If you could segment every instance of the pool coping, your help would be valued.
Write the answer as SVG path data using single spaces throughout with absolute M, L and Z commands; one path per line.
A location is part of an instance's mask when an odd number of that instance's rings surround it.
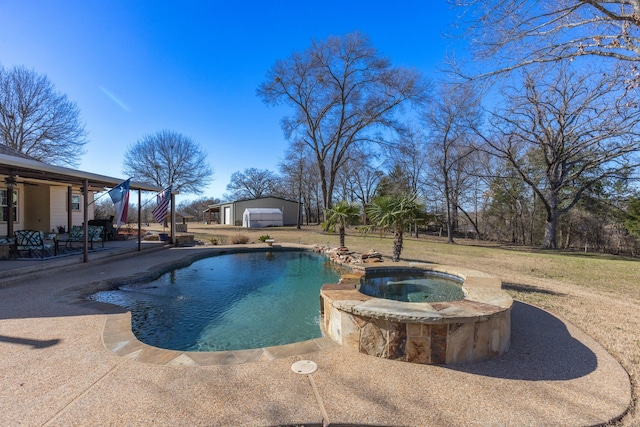
M 141 362 L 172 366 L 193 366 L 230 365 L 255 362 L 268 361 L 315 352 L 339 346 L 336 342 L 327 337 L 323 337 L 289 344 L 262 348 L 211 352 L 194 352 L 163 349 L 145 344 L 136 338 L 131 329 L 131 312 L 115 314 L 108 314 L 104 324 L 102 336 L 104 346 L 116 355 Z

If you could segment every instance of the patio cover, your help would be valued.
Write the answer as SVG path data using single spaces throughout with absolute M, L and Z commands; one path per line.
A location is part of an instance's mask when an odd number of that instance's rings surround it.
M 88 191 L 102 192 L 114 187 L 125 180 L 77 170 L 70 168 L 44 163 L 15 152 L 9 148 L 0 144 L 0 175 L 6 175 L 5 181 L 8 189 L 12 189 L 18 179 L 23 182 L 42 183 L 55 183 L 80 189 L 83 193 L 85 204 L 88 202 Z M 162 188 L 149 184 L 130 181 L 130 190 L 138 190 L 138 206 L 142 205 L 140 191 L 160 192 Z M 88 241 L 84 242 L 84 261 L 88 261 Z M 85 205 L 84 214 L 84 223 L 86 228 L 88 223 L 88 213 Z M 138 232 L 141 228 L 141 222 L 139 213 L 138 224 Z M 140 233 L 138 233 L 138 246 L 140 251 Z M 172 212 L 173 210 L 173 193 L 172 195 Z M 8 223 L 12 223 L 10 215 Z M 174 218 L 171 225 L 175 223 Z M 85 237 L 88 231 L 85 230 Z

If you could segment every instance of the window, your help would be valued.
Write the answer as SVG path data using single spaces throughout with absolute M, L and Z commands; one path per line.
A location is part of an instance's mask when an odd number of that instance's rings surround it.
M 71 204 L 72 211 L 80 211 L 80 195 L 72 195 Z
M 8 193 L 7 189 L 0 189 L 0 222 L 6 222 L 8 218 L 8 210 L 9 202 Z M 18 216 L 17 215 L 18 198 L 18 194 L 17 190 L 13 190 L 13 199 L 14 203 L 13 210 L 13 221 L 17 221 Z

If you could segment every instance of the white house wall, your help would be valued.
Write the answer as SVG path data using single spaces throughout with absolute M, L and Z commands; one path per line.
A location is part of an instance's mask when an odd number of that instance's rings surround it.
M 67 229 L 67 210 L 68 206 L 67 193 L 67 187 L 57 186 L 52 186 L 50 189 L 52 202 L 51 213 L 51 228 L 56 228 L 59 226 L 63 226 Z M 82 225 L 84 221 L 83 207 L 84 205 L 83 196 L 80 191 L 73 191 L 71 195 L 76 195 L 80 197 L 80 210 L 72 212 L 72 225 Z M 90 192 L 88 195 L 89 202 L 88 211 L 88 219 L 94 219 L 95 205 L 93 204 L 94 198 L 94 193 Z
M 51 210 L 50 214 L 51 218 L 51 228 L 55 228 L 57 231 L 57 227 L 62 226 L 67 230 L 67 187 L 55 186 L 50 187 L 51 199 Z M 80 225 L 82 222 L 82 218 L 79 223 L 75 225 Z M 74 225 L 75 223 L 75 217 L 74 219 Z

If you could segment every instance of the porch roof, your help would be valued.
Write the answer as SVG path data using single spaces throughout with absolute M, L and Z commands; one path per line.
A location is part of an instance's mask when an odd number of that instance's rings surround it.
M 53 182 L 62 185 L 71 185 L 83 187 L 85 180 L 88 182 L 88 191 L 105 191 L 105 188 L 112 188 L 121 183 L 124 179 L 111 177 L 77 170 L 65 167 L 52 165 L 25 157 L 7 154 L 0 152 L 0 175 L 12 175 L 16 178 L 28 182 Z M 154 185 L 131 181 L 129 189 L 158 192 L 163 188 Z

